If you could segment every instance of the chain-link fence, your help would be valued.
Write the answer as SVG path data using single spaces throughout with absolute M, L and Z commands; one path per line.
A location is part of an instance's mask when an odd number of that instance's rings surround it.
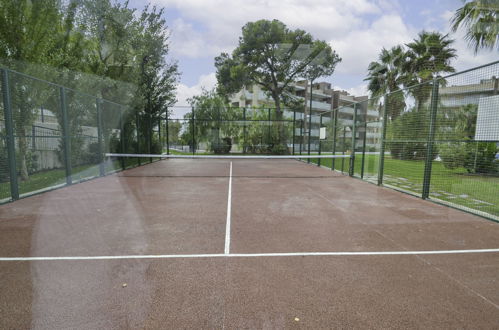
M 161 152 L 155 133 L 149 134 L 139 127 L 150 123 L 149 117 L 124 105 L 100 98 L 1 67 L 1 82 L 2 99 L 0 110 L 0 201 L 16 200 L 20 197 L 87 180 L 140 164 L 136 158 L 119 161 L 104 157 L 105 153 L 114 152 L 138 153 L 141 149 L 147 152 Z
M 16 199 L 21 195 L 72 183 L 150 162 L 155 159 L 127 158 L 103 158 L 106 152 L 127 153 L 245 154 L 350 155 L 354 157 L 337 159 L 310 159 L 306 161 L 375 183 L 471 211 L 495 219 L 499 216 L 499 161 L 498 156 L 499 134 L 499 61 L 490 64 L 441 78 L 379 97 L 352 103 L 329 111 L 330 105 L 314 101 L 312 111 L 305 105 L 279 110 L 263 106 L 245 108 L 224 106 L 208 107 L 169 107 L 160 115 L 153 117 L 126 106 L 4 69 L 2 73 L 2 105 L 0 116 L 0 199 Z
M 383 96 L 336 109 L 324 115 L 333 118 L 332 124 L 320 125 L 331 131 L 331 139 L 320 140 L 323 145 L 322 151 L 338 154 L 354 152 L 352 174 L 362 179 L 466 210 L 497 220 L 499 215 L 499 61 L 490 64 L 437 79 Z M 342 172 L 348 167 L 337 160 L 332 164 L 321 164 Z M 340 119 L 346 114 L 351 114 L 349 119 Z

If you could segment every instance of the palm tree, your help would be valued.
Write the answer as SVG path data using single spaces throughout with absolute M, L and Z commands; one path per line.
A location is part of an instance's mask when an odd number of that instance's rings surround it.
M 480 48 L 488 49 L 492 49 L 496 46 L 499 51 L 499 4 L 497 0 L 475 0 L 467 3 L 462 7 L 457 9 L 451 20 L 451 28 L 455 33 L 461 25 L 466 31 L 465 39 L 469 42 L 470 46 L 474 48 L 476 54 Z
M 391 94 L 398 90 L 400 90 L 403 85 L 405 77 L 403 70 L 406 55 L 403 46 L 399 45 L 388 50 L 384 48 L 382 49 L 377 61 L 370 63 L 368 67 L 368 76 L 364 80 L 368 81 L 368 89 L 371 93 L 371 97 L 375 99 L 389 93 L 387 107 L 389 111 L 388 115 L 394 120 L 401 113 L 405 106 L 404 98 L 402 93 Z
M 457 57 L 456 50 L 450 46 L 455 41 L 448 38 L 448 35 L 443 35 L 438 32 L 431 32 L 421 31 L 413 42 L 406 44 L 408 48 L 403 70 L 406 74 L 404 81 L 405 86 L 410 88 L 409 92 L 413 95 L 416 100 L 416 108 L 418 112 L 425 101 L 427 101 L 431 93 L 431 84 L 428 83 L 443 73 L 455 72 L 455 70 L 450 64 L 451 60 Z

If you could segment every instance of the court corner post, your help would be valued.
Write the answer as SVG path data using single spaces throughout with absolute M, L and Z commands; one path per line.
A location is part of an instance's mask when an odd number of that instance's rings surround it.
M 352 145 L 350 161 L 349 176 L 354 176 L 355 156 L 356 144 L 357 124 L 357 117 L 358 103 L 355 103 L 354 106 L 353 122 L 351 135 L 352 133 Z
M 61 86 L 60 89 L 60 102 L 62 117 L 63 126 L 62 128 L 63 132 L 64 160 L 66 179 L 66 184 L 71 186 L 72 182 L 72 178 L 71 157 L 71 147 L 70 134 L 68 114 L 66 94 L 65 88 Z
M 438 107 L 438 103 L 439 85 L 438 78 L 434 78 L 433 82 L 430 109 L 430 117 L 429 130 L 427 142 L 427 146 L 424 172 L 423 185 L 422 198 L 426 200 L 429 196 L 431 176 L 433 157 L 433 150 L 436 127 L 436 118 Z
M 19 199 L 19 193 L 17 173 L 17 169 L 15 152 L 14 126 L 13 121 L 11 99 L 10 94 L 9 77 L 9 73 L 7 69 L 1 69 L 2 73 L 2 92 L 4 109 L 6 137 L 5 136 L 7 147 L 8 159 L 9 175 L 11 198 L 15 200 Z
M 385 142 L 387 129 L 388 113 L 388 107 L 389 95 L 385 95 L 384 100 L 383 112 L 382 123 L 382 132 L 380 142 L 380 150 L 378 177 L 377 183 L 378 185 L 382 185 L 383 184 L 383 180 L 385 148 Z
M 99 174 L 101 177 L 105 175 L 104 159 L 103 137 L 102 115 L 102 109 L 101 107 L 102 103 L 101 99 L 97 98 L 96 99 L 97 121 L 98 144 L 99 154 Z

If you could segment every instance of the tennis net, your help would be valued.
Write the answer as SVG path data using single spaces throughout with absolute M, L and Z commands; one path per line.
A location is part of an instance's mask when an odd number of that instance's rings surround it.
M 129 177 L 225 177 L 229 176 L 237 177 L 272 178 L 329 178 L 340 177 L 341 174 L 324 166 L 319 166 L 317 160 L 321 159 L 323 164 L 327 161 L 333 161 L 344 162 L 346 171 L 343 173 L 350 173 L 352 155 L 240 155 L 226 155 L 154 154 L 141 154 L 107 153 L 105 163 L 116 166 L 116 170 L 125 169 L 117 175 Z M 120 165 L 135 162 L 140 162 L 141 166 L 129 169 Z M 229 168 L 233 168 L 232 174 Z

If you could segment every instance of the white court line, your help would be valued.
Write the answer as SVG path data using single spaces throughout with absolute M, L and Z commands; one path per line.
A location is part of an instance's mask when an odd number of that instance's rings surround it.
M 104 260 L 127 259 L 170 259 L 193 258 L 222 258 L 226 257 L 233 258 L 264 257 L 282 257 L 305 256 L 381 256 L 404 255 L 431 255 L 454 254 L 489 253 L 499 253 L 499 248 L 494 249 L 482 249 L 458 250 L 400 251 L 383 251 L 333 252 L 313 252 L 279 253 L 260 253 L 224 254 L 184 254 L 162 255 L 129 255 L 107 256 L 72 256 L 50 257 L 0 257 L 0 261 L 37 261 L 78 260 Z
M 225 245 L 224 254 L 227 255 L 230 253 L 230 242 L 231 220 L 231 203 L 232 171 L 232 162 L 230 162 L 229 181 L 228 194 L 227 211 L 226 226 L 225 241 Z

